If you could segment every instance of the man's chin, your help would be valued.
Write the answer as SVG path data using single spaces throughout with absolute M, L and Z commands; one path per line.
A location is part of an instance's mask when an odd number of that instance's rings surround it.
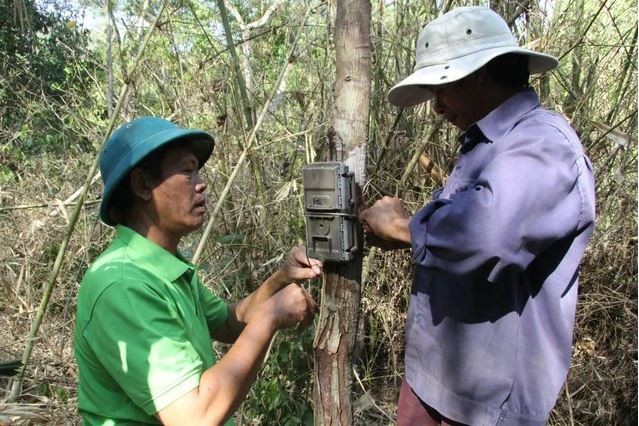
M 201 229 L 204 223 L 204 216 L 200 216 L 202 217 L 195 218 L 189 223 L 185 225 L 186 231 L 186 233 L 189 233 L 197 231 Z

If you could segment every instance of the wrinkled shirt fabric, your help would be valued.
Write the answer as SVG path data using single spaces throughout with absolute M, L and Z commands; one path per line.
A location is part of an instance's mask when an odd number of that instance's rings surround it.
M 407 381 L 420 399 L 450 419 L 473 425 L 540 425 L 546 423 L 568 372 L 577 297 L 579 264 L 594 226 L 595 200 L 593 169 L 576 134 L 563 117 L 540 106 L 538 97 L 532 89 L 526 89 L 511 97 L 465 132 L 457 162 L 444 187 L 434 193 L 433 199 L 411 219 L 410 227 L 415 265 L 415 274 L 407 321 L 405 366 Z

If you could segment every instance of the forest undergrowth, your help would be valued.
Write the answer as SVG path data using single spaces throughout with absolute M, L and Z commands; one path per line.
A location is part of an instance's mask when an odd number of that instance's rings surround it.
M 208 212 L 212 212 L 245 146 L 263 104 L 270 109 L 220 211 L 200 259 L 200 276 L 209 289 L 230 301 L 250 292 L 279 265 L 289 248 L 304 241 L 300 168 L 307 162 L 325 160 L 334 65 L 332 1 L 227 1 L 234 46 L 230 49 L 216 3 L 193 0 L 169 2 L 143 54 L 138 71 L 131 73 L 132 61 L 158 9 L 147 2 L 108 2 L 110 19 L 88 29 L 82 25 L 81 13 L 105 14 L 104 2 L 84 2 L 85 12 L 61 1 L 1 1 L 0 7 L 0 360 L 20 359 L 81 189 L 106 133 L 122 87 L 128 86 L 116 124 L 140 115 L 157 115 L 187 126 L 208 130 L 216 136 L 215 152 L 203 171 L 208 184 Z M 559 69 L 530 81 L 545 105 L 565 115 L 576 129 L 595 167 L 597 186 L 597 226 L 582 263 L 571 369 L 550 419 L 552 425 L 633 425 L 637 424 L 637 4 L 634 0 L 565 0 L 553 2 L 496 2 L 494 6 L 509 19 L 521 43 L 561 58 Z M 415 38 L 422 24 L 438 15 L 443 2 L 403 0 L 392 2 L 374 0 L 371 37 L 373 55 L 371 113 L 365 203 L 386 195 L 401 195 L 411 213 L 419 209 L 448 175 L 457 150 L 456 131 L 448 125 L 438 125 L 429 104 L 403 110 L 390 106 L 385 96 L 391 86 L 412 70 Z M 72 344 L 76 296 L 83 273 L 114 235 L 97 217 L 102 185 L 96 176 L 89 188 L 40 327 L 18 400 L 0 403 L 0 424 L 81 424 L 77 412 L 77 379 Z M 412 271 L 409 251 L 387 252 L 365 248 L 364 276 L 353 389 L 355 424 L 393 424 L 403 370 L 404 330 Z M 313 330 L 279 332 L 258 378 L 235 418 L 238 424 L 312 424 Z M 313 6 L 292 60 L 285 62 L 305 8 Z M 184 240 L 180 250 L 189 258 L 195 253 L 201 231 Z M 0 401 L 11 393 L 11 380 L 0 376 Z M 282 68 L 286 76 L 271 99 L 272 86 Z M 305 284 L 318 301 L 320 281 Z M 487 4 L 452 0 L 444 5 Z M 214 348 L 221 356 L 227 347 L 215 344 Z M 404 173 L 413 158 L 417 167 Z

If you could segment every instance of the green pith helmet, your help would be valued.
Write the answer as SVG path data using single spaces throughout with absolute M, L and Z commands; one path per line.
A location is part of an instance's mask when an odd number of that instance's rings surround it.
M 110 202 L 113 194 L 120 183 L 134 167 L 150 154 L 160 148 L 170 143 L 179 141 L 189 143 L 199 162 L 199 168 L 203 166 L 210 156 L 214 146 L 214 138 L 208 133 L 201 130 L 182 128 L 166 120 L 155 117 L 142 117 L 121 125 L 110 137 L 100 155 L 100 170 L 104 188 L 100 210 L 100 216 L 103 222 L 114 227 L 116 223 L 109 214 Z

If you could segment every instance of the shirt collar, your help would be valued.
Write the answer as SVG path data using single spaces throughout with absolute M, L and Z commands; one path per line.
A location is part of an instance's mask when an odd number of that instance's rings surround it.
M 462 155 L 472 150 L 478 143 L 483 142 L 490 142 L 485 136 L 481 130 L 476 123 L 475 123 L 459 136 L 458 140 L 460 144 L 460 151 Z
M 131 249 L 128 254 L 140 267 L 152 270 L 171 281 L 175 281 L 186 273 L 187 279 L 190 280 L 195 271 L 195 267 L 187 261 L 178 253 L 174 255 L 158 245 L 128 227 L 121 225 L 116 225 L 117 232 L 116 239 Z
M 516 124 L 520 121 L 521 117 L 528 113 L 539 106 L 539 99 L 533 88 L 527 88 L 518 92 L 509 98 L 488 114 L 477 122 L 476 124 L 486 138 L 493 142 L 497 142 L 509 133 Z

